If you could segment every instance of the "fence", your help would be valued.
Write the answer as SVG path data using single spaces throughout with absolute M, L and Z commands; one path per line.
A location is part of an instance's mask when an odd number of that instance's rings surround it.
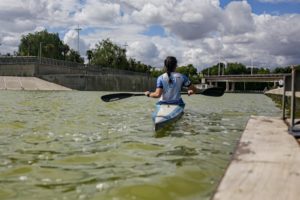
M 283 119 L 287 118 L 286 117 L 285 115 L 286 105 L 286 97 L 287 99 L 286 91 L 291 91 L 291 100 L 290 117 L 289 130 L 291 134 L 297 137 L 299 137 L 300 135 L 300 128 L 297 123 L 295 117 L 296 119 L 296 111 L 297 107 L 296 102 L 296 92 L 299 92 L 300 90 L 300 67 L 297 67 L 293 66 L 292 68 L 292 72 L 290 76 L 285 76 L 284 78 L 283 97 L 282 102 L 283 109 L 282 107 L 283 113 Z
M 91 74 L 95 75 L 100 74 L 117 74 L 132 75 L 145 76 L 149 76 L 149 74 L 145 73 L 129 71 L 130 70 L 123 70 L 114 68 L 110 68 L 101 66 L 89 65 L 73 62 L 48 58 L 32 56 L 0 56 L 0 65 L 24 65 L 35 64 L 39 68 L 37 73 L 36 74 L 40 76 L 43 72 L 43 68 L 47 68 L 49 69 L 45 70 L 48 74 L 50 73 L 59 74 L 59 69 L 61 69 L 61 73 L 74 74 L 74 73 Z M 49 70 L 52 66 L 53 70 Z M 56 71 L 55 73 L 52 71 Z

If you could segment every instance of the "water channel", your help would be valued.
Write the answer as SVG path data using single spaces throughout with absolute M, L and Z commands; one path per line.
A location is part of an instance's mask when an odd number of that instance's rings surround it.
M 251 115 L 281 116 L 281 112 L 269 97 L 259 94 L 226 94 L 219 98 L 201 96 L 183 97 L 186 104 L 185 114 L 178 122 L 158 134 L 154 132 L 151 116 L 156 100 L 145 97 L 134 97 L 110 103 L 105 103 L 100 100 L 100 96 L 108 93 L 100 92 L 81 92 L 77 91 L 61 92 L 50 92 L 0 91 L 0 200 L 18 199 L 27 200 L 43 199 L 64 200 L 84 199 L 99 200 L 182 200 L 209 199 L 223 175 L 238 141 L 248 120 Z

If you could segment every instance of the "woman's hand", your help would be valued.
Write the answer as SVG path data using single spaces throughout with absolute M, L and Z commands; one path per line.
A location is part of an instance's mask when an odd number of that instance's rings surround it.
M 188 96 L 195 94 L 194 93 L 194 91 L 192 90 L 188 90 Z
M 144 91 L 145 96 L 150 97 L 150 91 L 146 91 L 145 93 Z
M 156 90 L 154 92 L 146 91 L 144 94 L 149 97 L 153 98 L 157 98 L 161 97 L 162 93 L 163 93 L 163 89 L 161 88 L 156 88 Z
M 188 87 L 188 96 L 195 94 L 197 92 L 197 88 L 192 84 Z

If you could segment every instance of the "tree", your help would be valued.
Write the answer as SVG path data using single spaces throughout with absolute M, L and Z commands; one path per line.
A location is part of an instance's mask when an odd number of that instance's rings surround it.
M 197 73 L 197 69 L 191 64 L 190 64 L 186 66 L 177 67 L 176 70 L 178 72 L 187 76 L 193 83 L 197 83 L 199 82 L 199 78 Z
M 270 69 L 266 68 L 259 68 L 258 72 L 256 73 L 259 74 L 270 74 Z
M 76 50 L 71 49 L 66 56 L 66 60 L 68 61 L 80 63 L 84 63 L 83 57 L 82 59 Z
M 127 59 L 126 54 L 126 49 L 123 48 L 113 43 L 109 38 L 103 40 L 97 44 L 96 45 L 95 49 L 89 50 L 88 50 L 86 54 L 87 54 L 90 64 L 105 67 L 115 68 L 120 69 L 127 70 L 144 73 L 151 73 L 152 66 L 148 65 L 145 64 L 132 58 Z
M 163 74 L 164 72 L 164 70 L 163 70 L 152 68 L 151 72 L 151 76 L 156 78 Z
M 225 64 L 223 63 L 217 63 L 217 64 L 212 66 L 212 67 L 207 68 L 201 71 L 202 74 L 207 75 L 219 75 L 220 72 L 220 76 L 224 70 L 225 74 L 226 73 L 225 70 Z
M 115 44 L 109 39 L 104 39 L 106 40 L 103 40 L 97 44 L 95 49 L 92 49 L 92 53 L 93 57 L 91 59 L 91 64 L 96 65 L 113 68 L 126 69 L 129 67 L 129 64 L 126 57 L 126 51 L 125 49 L 120 47 Z
M 64 55 L 63 51 L 66 46 L 60 39 L 58 33 L 48 33 L 46 29 L 43 31 L 32 33 L 27 34 L 29 35 L 23 35 L 21 39 L 18 51 L 18 55 L 25 56 L 39 56 L 39 53 L 42 52 L 42 56 L 57 59 L 64 59 Z
M 88 64 L 90 64 L 91 60 L 93 57 L 93 51 L 91 50 L 87 50 L 86 53 L 86 55 L 88 59 Z
M 66 60 L 67 54 L 70 50 L 70 47 L 68 45 L 64 44 L 61 48 L 62 48 L 61 51 L 63 54 L 63 59 Z
M 292 71 L 290 66 L 286 67 L 278 67 L 273 70 L 273 73 L 291 73 L 291 71 Z
M 246 66 L 240 63 L 229 63 L 228 62 L 227 67 L 225 70 L 225 74 L 231 75 L 238 74 L 248 74 L 247 71 Z

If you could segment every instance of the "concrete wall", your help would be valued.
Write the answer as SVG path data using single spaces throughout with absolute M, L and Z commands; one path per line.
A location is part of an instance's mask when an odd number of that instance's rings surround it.
M 37 65 L 36 70 L 36 74 L 38 75 L 42 75 L 59 74 L 78 74 L 85 73 L 84 70 L 78 68 L 63 66 L 56 65 L 42 64 L 35 64 Z
M 83 75 L 77 74 L 79 75 L 41 75 L 40 78 L 67 87 L 78 90 L 97 91 L 133 91 L 140 92 L 148 90 L 154 90 L 156 86 L 156 79 L 151 77 L 144 76 L 126 75 Z
M 0 57 L 0 76 L 36 76 L 48 81 L 52 82 L 74 89 L 78 90 L 101 91 L 136 91 L 155 90 L 156 79 L 148 76 L 148 74 L 116 69 L 94 66 L 88 66 L 81 64 L 45 58 L 29 57 Z
M 0 75 L 3 76 L 35 76 L 35 68 L 36 68 L 35 64 L 28 64 L 24 65 L 18 64 L 3 64 L 5 65 L 0 65 Z

